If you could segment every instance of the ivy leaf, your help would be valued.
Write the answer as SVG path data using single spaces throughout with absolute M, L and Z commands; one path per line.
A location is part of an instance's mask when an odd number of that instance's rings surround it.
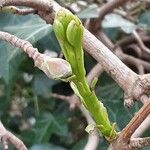
M 42 20 L 38 17 L 37 17 L 30 15 L 22 17 L 13 15 L 6 15 L 0 14 L 0 20 L 4 20 L 0 23 L 0 30 L 8 32 L 15 35 L 20 38 L 24 39 L 31 42 L 33 44 L 37 42 L 40 39 L 52 31 L 50 25 L 48 25 Z M 9 44 L 3 41 L 0 41 L 0 50 L 1 48 L 0 57 L 0 63 L 1 61 L 0 70 L 0 77 L 4 79 L 7 84 L 9 83 L 9 82 L 12 78 L 17 72 L 19 66 L 23 60 L 24 60 L 25 56 L 21 50 L 12 46 Z
M 84 19 L 93 18 L 97 18 L 99 15 L 97 10 L 98 6 L 94 4 L 93 4 L 89 6 L 88 7 L 77 14 L 79 18 Z
M 125 19 L 121 16 L 116 14 L 110 13 L 112 14 L 107 15 L 103 21 L 102 23 L 102 27 L 105 28 L 121 28 L 123 32 L 127 33 L 128 34 L 133 32 L 137 27 L 135 24 Z

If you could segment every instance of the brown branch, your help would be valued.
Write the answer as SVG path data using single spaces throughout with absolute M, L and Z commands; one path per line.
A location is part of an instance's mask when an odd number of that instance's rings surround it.
M 128 91 L 130 86 L 131 89 L 132 88 L 134 84 L 137 79 L 137 77 L 136 73 L 135 73 L 124 64 L 120 61 L 120 59 L 113 54 L 109 49 L 94 36 L 88 31 L 86 29 L 84 33 L 84 38 L 83 45 L 86 51 L 92 56 L 99 62 L 100 62 L 103 67 L 107 73 L 111 75 L 111 76 L 118 84 L 124 91 Z
M 137 32 L 138 31 L 133 31 L 133 36 L 134 34 L 135 38 L 137 41 L 142 50 L 148 53 L 149 55 L 150 53 L 150 49 L 145 46 L 142 40 Z
M 96 150 L 98 146 L 99 142 L 99 135 L 97 131 L 98 130 L 95 130 L 91 133 L 89 133 L 88 138 L 88 140 L 85 146 L 84 145 L 84 150 L 92 150 L 90 149 L 95 150 Z M 80 105 L 79 109 L 80 109 L 82 113 L 85 117 L 87 121 L 88 124 L 94 124 L 95 122 L 94 121 L 87 110 L 83 105 Z
M 149 78 L 145 76 L 144 77 L 144 78 L 141 76 L 137 76 L 137 73 L 136 75 L 139 79 L 138 78 L 136 82 L 136 79 L 132 79 L 135 80 L 135 83 L 131 86 L 127 84 L 128 85 L 125 85 L 128 90 L 124 90 L 125 94 L 124 92 L 124 104 L 128 106 L 129 107 L 133 105 L 134 101 L 134 99 L 139 100 L 137 99 L 142 100 L 142 96 L 146 94 L 145 92 L 144 94 L 144 89 L 148 87 L 149 87 L 150 82 L 147 82 L 147 85 L 145 87 L 143 86 L 142 85 L 144 81 L 142 81 L 145 77 L 145 80 Z M 120 47 L 116 47 L 116 49 L 115 54 L 122 60 L 126 62 L 130 62 L 131 64 L 140 65 L 138 66 L 143 65 L 146 70 L 150 70 L 150 64 L 147 62 L 134 57 L 123 53 L 121 48 Z M 112 50 L 114 50 L 114 45 L 111 41 L 104 33 L 104 32 L 101 31 L 98 35 L 97 33 L 98 38 L 102 39 L 105 44 L 106 45 Z M 149 95 L 149 89 L 147 92 L 147 95 Z M 133 90 L 134 91 L 136 92 L 134 94 Z M 119 75 L 118 78 L 120 78 Z M 140 78 L 142 77 L 142 80 Z M 134 90 L 135 88 L 137 90 Z M 139 86 L 140 85 L 142 86 Z
M 9 43 L 16 47 L 20 48 L 27 54 L 28 54 L 29 57 L 33 58 L 34 62 L 35 62 L 35 66 L 39 66 L 43 60 L 42 61 L 42 57 L 41 55 L 38 51 L 36 47 L 35 49 L 30 42 L 20 39 L 17 37 L 6 32 L 4 32 L 0 31 L 0 39 L 1 39 L 8 42 Z
M 88 83 L 91 84 L 91 82 L 92 82 L 94 78 L 98 78 L 103 71 L 104 71 L 100 63 L 97 63 L 90 71 L 87 76 Z
M 127 126 L 123 129 L 120 136 L 122 136 L 125 141 L 128 141 L 132 135 L 139 126 L 146 118 L 150 113 L 150 100 L 149 98 L 148 102 L 143 105 L 143 106 L 135 115 L 131 120 Z
M 115 150 L 119 149 L 124 150 L 131 150 L 134 148 L 130 146 L 132 145 L 136 143 L 133 142 L 132 144 L 132 139 L 131 137 L 132 135 L 139 126 L 150 113 L 150 98 L 136 114 L 131 120 L 128 124 L 121 132 L 118 136 L 116 140 L 111 143 L 109 147 L 109 150 Z M 130 139 L 131 141 L 131 145 L 130 144 Z M 143 145 L 144 147 L 144 144 Z
M 134 138 L 141 137 L 141 136 L 144 132 L 150 128 L 150 114 L 141 124 L 135 131 L 132 136 L 131 138 Z
M 127 46 L 127 50 L 130 49 L 134 50 L 133 51 L 136 55 L 137 56 L 140 58 L 142 55 L 142 51 L 140 47 L 136 44 L 132 44 Z
M 0 7 L 9 6 L 22 6 L 31 7 L 37 10 L 41 10 L 51 12 L 52 10 L 52 0 L 34 0 L 36 1 L 30 0 L 1 0 L 0 3 Z
M 118 47 L 117 44 L 115 46 L 105 33 L 101 31 L 102 32 L 98 32 L 100 33 L 96 35 L 98 38 L 99 39 L 111 50 L 114 51 L 114 52 L 123 62 L 133 64 L 136 66 L 137 65 L 141 65 L 148 71 L 150 71 L 150 63 L 148 63 L 148 62 L 135 57 L 130 55 L 128 55 L 124 53 L 123 52 L 123 51 L 118 44 Z M 132 40 L 135 41 L 135 39 L 131 37 L 128 38 Z M 148 40 L 150 40 L 150 38 L 148 37 L 145 38 Z M 126 43 L 125 43 L 125 45 L 129 45 Z M 121 46 L 124 47 L 124 45 Z M 126 39 L 124 40 L 126 41 Z
M 27 150 L 27 149 L 23 143 L 23 142 L 10 132 L 6 130 L 2 123 L 0 121 L 0 139 L 2 143 L 4 149 L 8 149 L 8 142 L 12 143 L 15 147 L 17 150 Z
M 125 54 L 121 52 L 116 54 L 120 59 L 126 63 L 134 64 L 135 66 L 138 65 L 138 66 L 141 65 L 148 71 L 150 71 L 150 63 L 146 62 L 147 61 L 142 60 L 130 55 Z
M 137 41 L 133 35 L 129 35 L 131 36 L 127 36 L 120 40 L 116 42 L 116 45 L 118 45 L 122 47 L 133 43 L 137 43 Z M 146 35 L 142 34 L 144 33 L 139 33 L 140 38 L 141 36 L 142 41 L 147 42 L 149 42 L 150 40 L 150 36 Z
M 105 15 L 111 12 L 116 8 L 118 8 L 118 7 L 123 5 L 124 4 L 128 1 L 130 0 L 116 0 L 114 1 L 110 1 L 102 6 L 100 9 L 99 16 L 98 18 L 100 22 L 104 17 Z
M 79 107 L 80 105 L 80 101 L 76 98 L 75 98 L 72 96 L 66 96 L 55 93 L 50 93 L 50 97 L 57 99 L 63 100 L 67 102 L 68 104 L 69 102 L 70 108 L 70 109 L 74 109 L 75 107 Z
M 138 148 L 138 149 L 143 147 L 146 146 L 150 146 L 150 137 L 146 137 L 144 138 L 134 138 L 130 140 L 130 144 L 131 148 Z

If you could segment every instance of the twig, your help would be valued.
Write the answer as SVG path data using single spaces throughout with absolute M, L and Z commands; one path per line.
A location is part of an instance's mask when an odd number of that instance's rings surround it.
M 51 0 L 37 0 L 33 2 L 32 0 L 1 0 L 0 3 L 0 7 L 9 6 L 22 6 L 31 7 L 37 10 L 41 10 L 51 12 L 52 10 L 52 8 L 53 4 L 52 6 L 53 1 Z
M 131 120 L 127 126 L 122 130 L 121 135 L 125 141 L 128 141 L 132 135 L 139 126 L 146 118 L 150 113 L 150 98 L 143 106 L 136 114 Z
M 116 8 L 123 5 L 124 4 L 128 1 L 130 0 L 112 0 L 114 1 L 110 1 L 108 2 L 100 8 L 99 15 L 99 17 L 95 19 L 91 19 L 89 26 L 90 26 L 90 30 L 91 28 L 93 33 L 94 32 L 98 31 L 99 28 L 100 30 L 101 24 L 101 23 L 103 19 L 105 16 L 106 15 L 111 12 Z
M 90 71 L 87 76 L 88 83 L 91 84 L 91 82 L 92 82 L 94 78 L 98 78 L 103 71 L 104 71 L 100 63 L 97 63 Z
M 146 141 L 148 140 L 144 140 L 141 142 L 142 141 L 136 142 L 132 142 L 132 138 L 131 137 L 132 135 L 138 127 L 143 121 L 150 113 L 150 98 L 136 114 L 131 120 L 128 124 L 121 132 L 118 136 L 118 138 L 112 143 L 110 145 L 108 149 L 111 150 L 121 149 L 122 150 L 132 150 L 133 148 L 132 146 L 138 145 L 137 143 L 143 142 L 144 143 L 140 145 L 142 146 L 147 145 L 149 145 L 150 143 Z M 131 144 L 130 146 L 130 142 L 131 140 Z M 148 144 L 143 144 L 146 143 Z
M 142 65 L 144 68 L 145 69 L 148 71 L 150 71 L 150 63 L 146 62 L 147 61 L 142 60 L 130 55 L 125 54 L 121 52 L 116 54 L 123 62 L 133 64 L 136 66 Z
M 131 48 L 137 57 L 138 55 L 139 59 L 142 55 L 142 51 L 140 47 L 136 44 L 132 44 L 128 46 L 127 47 L 127 51 L 128 49 L 131 50 Z
M 116 44 L 117 45 L 122 46 L 120 47 L 126 46 L 133 43 L 137 43 L 137 39 L 136 41 L 135 36 L 131 35 L 129 36 L 127 36 L 122 39 L 117 41 Z M 150 36 L 146 35 L 142 34 L 144 33 L 139 33 L 140 38 L 141 36 L 142 41 L 147 42 L 149 42 L 150 40 Z
M 133 148 L 139 148 L 137 149 L 144 147 L 145 146 L 149 146 L 150 144 L 150 137 L 147 137 L 143 138 L 134 138 L 130 140 L 130 146 Z
M 54 97 L 52 98 L 63 100 L 67 102 L 68 104 L 69 102 L 70 108 L 70 109 L 74 109 L 75 107 L 79 107 L 80 105 L 80 101 L 76 98 L 75 98 L 72 96 L 66 96 L 55 93 L 50 93 L 50 97 Z
M 41 64 L 42 60 L 41 55 L 38 51 L 36 47 L 35 49 L 30 42 L 20 39 L 17 37 L 6 32 L 4 32 L 0 31 L 0 39 L 1 39 L 8 42 L 9 43 L 16 47 L 20 48 L 27 54 L 28 54 L 29 57 L 33 58 L 34 62 L 35 62 L 35 66 L 39 66 Z M 40 60 L 37 60 L 38 59 Z
M 115 46 L 112 42 L 106 35 L 105 33 L 101 31 L 101 33 L 100 31 L 97 35 L 97 38 L 101 40 L 110 50 L 114 51 L 115 54 L 124 62 L 128 64 L 128 63 L 133 64 L 136 66 L 138 65 L 142 65 L 147 71 L 150 71 L 150 63 L 148 63 L 148 62 L 132 56 L 130 55 L 126 55 L 128 54 L 123 53 L 123 51 L 118 44 L 118 47 L 117 45 Z M 130 37 L 128 38 L 132 40 L 135 41 L 134 38 L 130 38 Z M 150 40 L 150 38 L 148 37 L 144 37 L 148 40 Z M 125 45 L 128 45 L 127 42 Z M 122 46 L 124 47 L 124 45 Z
M 135 31 L 132 32 L 135 37 L 135 38 L 137 41 L 142 50 L 148 53 L 149 55 L 150 53 L 150 49 L 145 46 L 142 40 L 138 34 L 137 31 L 133 30 Z
M 23 143 L 23 142 L 10 132 L 6 130 L 2 123 L 0 121 L 0 139 L 2 143 L 3 147 L 5 150 L 8 149 L 8 142 L 12 143 L 15 147 L 17 150 L 27 150 L 27 149 Z
M 7 7 L 2 7 L 0 10 L 0 12 L 9 13 L 20 15 L 34 14 L 38 13 L 37 12 L 37 10 L 30 8 L 24 9 L 20 9 L 14 6 L 5 6 Z
M 141 137 L 141 136 L 146 130 L 150 128 L 150 116 L 148 116 L 141 124 L 135 131 L 132 136 L 132 138 L 134 138 Z
M 84 148 L 84 150 L 96 150 L 99 142 L 99 136 L 97 130 L 95 130 L 91 133 L 89 133 L 88 138 L 88 140 Z M 89 113 L 83 105 L 81 104 L 79 108 L 84 116 L 85 116 L 86 119 L 88 124 L 94 124 L 95 123 L 93 119 L 91 117 Z

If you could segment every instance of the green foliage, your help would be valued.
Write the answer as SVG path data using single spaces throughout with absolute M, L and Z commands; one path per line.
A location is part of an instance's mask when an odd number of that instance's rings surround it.
M 134 23 L 131 22 L 126 19 L 125 19 L 119 15 L 115 14 L 111 14 L 107 15 L 102 23 L 103 28 L 121 28 L 121 31 L 122 29 L 125 33 L 129 33 L 128 34 L 133 32 L 137 27 Z

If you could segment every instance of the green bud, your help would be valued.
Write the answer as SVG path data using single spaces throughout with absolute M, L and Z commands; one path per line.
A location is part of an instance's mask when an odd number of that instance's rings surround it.
M 55 28 L 53 28 L 56 36 L 57 38 L 57 40 L 58 38 L 60 43 L 61 43 L 66 39 L 65 34 L 65 30 L 63 25 L 60 21 L 56 19 L 54 22 L 53 27 Z
M 72 75 L 72 70 L 70 65 L 67 61 L 60 58 L 52 58 L 48 56 L 44 56 L 43 58 L 44 58 L 42 63 L 40 67 L 39 67 L 49 78 L 58 79 L 64 79 Z
M 83 27 L 80 21 L 78 21 L 72 20 L 68 25 L 66 32 L 67 39 L 70 44 L 75 47 L 78 45 L 79 45 L 79 48 L 82 44 L 83 34 Z
M 68 10 L 64 8 L 63 8 L 59 10 L 56 14 L 55 20 L 59 20 L 63 25 L 65 30 L 65 32 L 70 21 L 75 19 L 75 16 Z

